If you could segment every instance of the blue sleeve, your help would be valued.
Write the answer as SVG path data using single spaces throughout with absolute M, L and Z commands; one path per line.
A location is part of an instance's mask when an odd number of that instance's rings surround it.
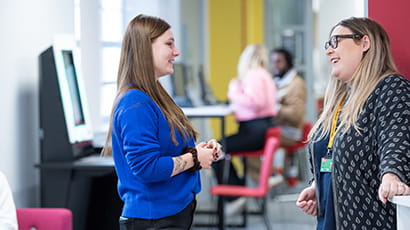
M 159 109 L 154 108 L 153 105 L 148 102 L 139 102 L 141 103 L 134 104 L 118 114 L 118 123 L 120 132 L 123 142 L 123 151 L 126 161 L 129 166 L 132 173 L 137 179 L 142 181 L 145 183 L 150 183 L 168 180 L 170 180 L 174 165 L 172 158 L 173 153 L 167 153 L 161 154 L 160 145 L 165 143 L 160 143 L 159 136 L 159 129 L 169 129 L 167 122 Z M 160 127 L 160 124 L 166 124 L 166 127 Z M 165 122 L 160 122 L 160 119 L 165 120 Z

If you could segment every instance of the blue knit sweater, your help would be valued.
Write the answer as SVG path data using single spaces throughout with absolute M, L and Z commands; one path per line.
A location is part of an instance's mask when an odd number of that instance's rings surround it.
M 127 217 L 150 219 L 156 219 L 177 214 L 187 206 L 201 189 L 199 173 L 186 171 L 172 177 L 171 176 L 174 167 L 172 158 L 181 154 L 183 148 L 187 146 L 195 146 L 192 138 L 185 144 L 179 132 L 175 131 L 179 145 L 175 145 L 170 138 L 170 129 L 165 116 L 153 100 L 140 90 L 128 90 L 115 108 L 113 117 L 112 146 L 115 167 L 118 177 L 118 191 L 121 198 L 124 202 L 122 216 Z

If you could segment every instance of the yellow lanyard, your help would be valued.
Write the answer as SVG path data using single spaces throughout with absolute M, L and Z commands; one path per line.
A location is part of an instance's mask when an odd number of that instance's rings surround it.
M 346 95 L 344 95 L 341 100 L 336 109 L 335 114 L 334 114 L 331 128 L 330 137 L 328 144 L 328 150 L 330 150 L 332 148 L 334 140 L 334 138 L 338 130 L 337 123 L 340 112 L 342 106 Z

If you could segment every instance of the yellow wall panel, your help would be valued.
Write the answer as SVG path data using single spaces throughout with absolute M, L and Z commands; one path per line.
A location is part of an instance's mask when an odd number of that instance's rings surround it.
M 210 83 L 218 100 L 226 100 L 226 91 L 228 86 L 229 80 L 236 75 L 236 69 L 237 61 L 241 51 L 241 29 L 240 6 L 237 0 L 226 0 L 222 1 L 218 0 L 209 0 L 209 10 L 210 14 L 209 19 L 209 54 L 209 65 Z
M 247 44 L 254 43 L 263 43 L 263 0 L 208 0 L 209 38 L 209 67 L 208 71 L 210 84 L 217 99 L 223 101 L 227 101 L 227 91 L 229 82 L 237 73 L 237 65 L 240 54 Z M 229 134 L 236 132 L 237 126 L 233 116 L 229 116 L 226 123 L 226 133 Z M 220 139 L 220 124 L 215 120 L 211 124 L 216 138 Z
M 264 19 L 263 0 L 249 0 L 244 2 L 246 2 L 247 34 L 246 32 L 247 37 L 245 38 L 247 39 L 246 43 L 249 44 L 256 44 L 254 43 L 263 44 L 264 42 Z

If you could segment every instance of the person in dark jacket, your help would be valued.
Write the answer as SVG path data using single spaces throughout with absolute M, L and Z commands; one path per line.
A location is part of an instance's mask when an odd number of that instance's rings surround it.
M 331 31 L 329 41 L 325 43 L 326 54 L 331 65 L 331 78 L 326 91 L 323 112 L 309 134 L 309 149 L 314 177 L 313 184 L 301 192 L 296 204 L 303 211 L 311 215 L 317 216 L 317 229 L 337 230 L 366 229 L 397 229 L 395 205 L 387 200 L 395 196 L 410 194 L 410 94 L 410 81 L 399 74 L 392 57 L 388 35 L 378 23 L 368 18 L 350 18 L 340 21 Z

